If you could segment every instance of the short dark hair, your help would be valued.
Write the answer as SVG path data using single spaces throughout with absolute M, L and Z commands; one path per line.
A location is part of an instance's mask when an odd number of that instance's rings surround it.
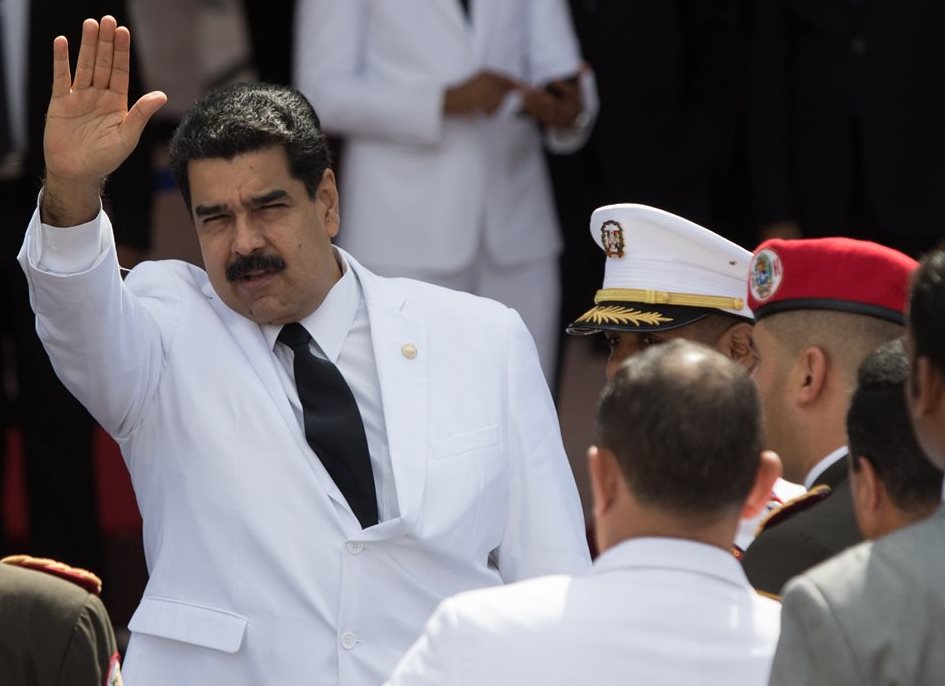
M 726 511 L 740 509 L 753 485 L 759 468 L 762 419 L 759 397 L 754 383 L 742 367 L 705 345 L 679 339 L 651 348 L 626 360 L 603 392 L 598 411 L 598 445 L 615 453 L 628 487 L 641 502 L 683 515 L 722 514 Z
M 939 372 L 945 374 L 945 243 L 922 257 L 918 268 L 913 276 L 910 297 L 908 323 L 914 345 L 914 355 L 927 357 Z
M 885 486 L 894 505 L 905 512 L 922 512 L 938 506 L 941 501 L 943 473 L 929 462 L 919 445 L 913 431 L 905 395 L 905 385 L 909 372 L 909 363 L 901 338 L 881 346 L 865 359 L 858 372 L 858 386 L 852 397 L 846 420 L 851 462 L 855 471 L 861 469 L 857 457 L 868 459 Z
M 309 101 L 297 90 L 285 86 L 263 83 L 245 82 L 225 86 L 212 91 L 188 109 L 177 128 L 170 143 L 170 167 L 177 181 L 189 212 L 192 208 L 187 164 L 192 160 L 218 158 L 229 160 L 238 155 L 281 145 L 287 153 L 290 176 L 303 182 L 310 197 L 314 196 L 324 174 L 331 164 L 330 152 L 317 115 Z

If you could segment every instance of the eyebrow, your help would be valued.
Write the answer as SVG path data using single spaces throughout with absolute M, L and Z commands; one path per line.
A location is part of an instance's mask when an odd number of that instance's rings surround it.
M 283 198 L 288 195 L 287 191 L 280 189 L 276 189 L 262 195 L 253 197 L 248 200 L 247 205 L 252 208 L 256 208 L 269 203 L 275 200 Z M 205 217 L 220 214 L 229 208 L 226 204 L 217 204 L 213 205 L 202 205 L 198 206 L 193 210 L 196 217 Z

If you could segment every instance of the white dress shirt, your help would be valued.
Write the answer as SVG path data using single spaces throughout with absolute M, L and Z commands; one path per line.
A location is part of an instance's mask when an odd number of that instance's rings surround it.
M 398 517 L 397 497 L 388 445 L 380 388 L 371 339 L 369 323 L 360 285 L 357 278 L 340 253 L 334 252 L 343 272 L 341 279 L 336 283 L 316 310 L 300 322 L 312 337 L 310 349 L 313 354 L 335 364 L 351 389 L 363 420 L 377 496 L 379 522 Z M 280 378 L 300 424 L 304 431 L 303 412 L 294 378 L 293 354 L 287 345 L 276 343 L 282 325 L 261 325 L 263 332 L 280 363 Z
M 841 446 L 830 453 L 822 459 L 809 471 L 804 480 L 804 485 L 806 489 L 810 490 L 816 481 L 828 468 L 848 454 L 849 450 L 847 446 Z

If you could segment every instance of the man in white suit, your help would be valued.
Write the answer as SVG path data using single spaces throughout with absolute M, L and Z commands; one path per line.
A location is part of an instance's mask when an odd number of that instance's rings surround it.
M 514 312 L 496 303 L 413 281 L 381 279 L 329 243 L 340 224 L 337 192 L 316 113 L 300 93 L 280 87 L 244 83 L 212 93 L 188 111 L 172 141 L 172 163 L 196 227 L 207 271 L 179 262 L 144 263 L 121 282 L 108 218 L 100 210 L 99 183 L 133 148 L 147 120 L 167 99 L 155 91 L 127 110 L 128 31 L 109 17 L 86 21 L 73 81 L 64 37 L 56 38 L 53 92 L 46 124 L 46 185 L 20 254 L 39 331 L 59 375 L 121 445 L 143 516 L 149 583 L 133 619 L 124 677 L 129 684 L 374 684 L 382 682 L 440 600 L 453 593 L 550 572 L 579 572 L 589 565 L 580 507 L 561 444 L 555 413 L 525 326 Z M 347 442 L 340 456 L 327 448 L 339 433 L 312 409 L 332 388 L 325 416 L 343 406 Z M 312 367 L 330 374 L 311 384 Z
M 596 108 L 565 0 L 399 0 L 390 3 L 367 0 L 302 0 L 297 8 L 294 75 L 298 86 L 317 106 L 326 130 L 344 138 L 340 188 L 348 224 L 340 242 L 378 274 L 412 277 L 490 297 L 518 310 L 535 339 L 547 377 L 553 369 L 558 338 L 558 267 L 561 242 L 542 141 L 558 151 L 576 150 L 587 138 Z
M 597 540 L 602 552 L 590 574 L 578 576 L 555 575 L 494 589 L 473 591 L 445 601 L 431 618 L 424 633 L 404 657 L 390 679 L 390 686 L 543 684 L 549 686 L 581 684 L 718 685 L 765 685 L 778 634 L 780 606 L 753 591 L 730 549 L 740 517 L 762 509 L 781 468 L 777 456 L 761 450 L 761 413 L 758 395 L 746 370 L 704 345 L 676 339 L 629 358 L 604 390 L 598 413 L 598 445 L 589 451 Z
M 945 621 L 945 594 L 942 589 L 942 571 L 945 567 L 945 509 L 941 508 L 927 519 L 851 549 L 791 581 L 785 591 L 781 638 L 773 665 L 771 683 L 775 686 L 891 686 L 895 684 L 930 686 L 941 684 L 945 673 Z M 945 267 L 945 250 L 937 249 L 924 257 L 912 279 L 906 344 L 910 365 L 906 395 L 917 440 L 929 459 L 939 469 L 945 468 Z

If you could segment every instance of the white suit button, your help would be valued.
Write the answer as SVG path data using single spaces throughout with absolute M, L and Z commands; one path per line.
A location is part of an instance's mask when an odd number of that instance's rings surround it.
M 416 346 L 412 344 L 408 343 L 403 346 L 401 351 L 403 356 L 407 359 L 411 360 L 416 358 L 418 351 Z
M 347 552 L 353 555 L 357 555 L 361 553 L 364 548 L 364 544 L 361 542 L 353 541 L 346 544 L 346 548 Z
M 353 633 L 349 632 L 345 632 L 341 637 L 341 641 L 342 647 L 346 650 L 350 650 L 355 647 L 357 642 L 356 637 Z

